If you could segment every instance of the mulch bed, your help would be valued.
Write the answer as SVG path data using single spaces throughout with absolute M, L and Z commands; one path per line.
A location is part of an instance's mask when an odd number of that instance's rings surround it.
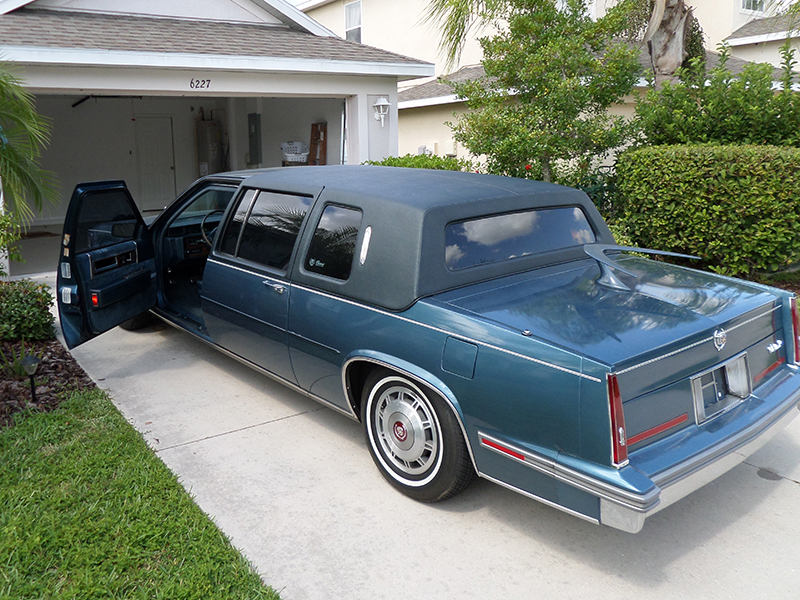
M 83 370 L 65 348 L 56 340 L 25 342 L 25 351 L 43 359 L 35 373 L 37 404 L 32 403 L 29 376 L 17 377 L 6 367 L 0 369 L 0 428 L 12 425 L 15 413 L 26 410 L 41 411 L 52 411 L 70 392 L 95 387 L 95 383 Z M 0 342 L 0 351 L 9 362 L 13 354 L 18 355 L 20 351 L 20 343 Z

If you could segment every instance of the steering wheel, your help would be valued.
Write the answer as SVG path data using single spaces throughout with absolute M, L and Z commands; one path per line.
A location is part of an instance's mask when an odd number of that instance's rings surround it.
M 204 242 L 210 247 L 213 245 L 213 239 L 216 232 L 217 226 L 208 233 L 206 231 L 206 222 L 210 216 L 216 213 L 223 213 L 225 209 L 215 209 L 206 214 L 201 221 L 200 230 L 201 235 Z

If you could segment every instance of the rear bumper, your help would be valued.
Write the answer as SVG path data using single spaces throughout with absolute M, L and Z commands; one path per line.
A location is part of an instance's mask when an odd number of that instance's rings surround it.
M 600 495 L 600 523 L 628 532 L 635 533 L 641 530 L 646 518 L 669 506 L 733 468 L 762 447 L 800 414 L 800 373 L 793 369 L 780 383 L 772 388 L 769 394 L 763 397 L 765 404 L 772 407 L 755 422 L 690 458 L 659 472 L 651 477 L 657 489 L 648 491 L 646 497 L 624 499 L 615 495 Z

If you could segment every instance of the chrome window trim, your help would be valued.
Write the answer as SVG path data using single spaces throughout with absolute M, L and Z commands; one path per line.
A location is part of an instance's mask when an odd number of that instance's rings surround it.
M 709 342 L 713 343 L 714 339 L 713 335 L 699 341 L 660 356 L 626 368 L 616 372 L 617 375 L 621 375 L 642 367 L 646 366 Z M 756 320 L 774 312 L 779 309 L 781 305 L 779 304 L 770 309 L 732 327 L 726 329 L 727 334 L 735 330 Z

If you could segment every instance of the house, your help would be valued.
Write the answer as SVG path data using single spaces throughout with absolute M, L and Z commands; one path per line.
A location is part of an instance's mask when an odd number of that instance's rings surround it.
M 752 62 L 766 62 L 780 68 L 781 62 L 780 48 L 788 41 L 795 50 L 795 57 L 800 59 L 800 17 L 794 17 L 787 15 L 778 15 L 754 19 L 748 22 L 729 35 L 725 40 L 730 46 L 733 55 Z
M 280 145 L 289 141 L 311 143 L 312 125 L 323 132 L 311 162 L 338 164 L 380 159 L 398 153 L 397 88 L 402 81 L 435 75 L 434 66 L 425 61 L 344 40 L 283 0 L 14 0 L 0 0 L 0 58 L 15 65 L 27 88 L 35 94 L 37 111 L 51 119 L 53 128 L 50 144 L 42 156 L 42 167 L 55 172 L 59 182 L 61 203 L 47 208 L 35 221 L 33 234 L 60 232 L 69 196 L 76 182 L 103 179 L 125 179 L 143 212 L 159 210 L 200 175 L 230 169 L 281 166 L 285 157 Z M 375 104 L 388 105 L 388 114 L 377 120 Z
M 387 1 L 383 0 L 297 0 L 299 9 L 335 33 L 395 52 L 406 53 L 436 64 L 436 75 L 450 80 L 461 81 L 479 76 L 483 72 L 480 66 L 481 53 L 477 38 L 488 33 L 477 29 L 471 31 L 460 59 L 453 67 L 447 68 L 437 48 L 440 36 L 435 26 L 425 21 L 428 0 Z M 785 18 L 770 17 L 776 6 L 769 0 L 686 0 L 693 10 L 706 34 L 706 46 L 713 50 L 725 38 L 731 45 L 732 58 L 729 65 L 735 73 L 743 64 L 739 59 L 769 62 L 777 66 L 780 61 L 779 47 L 783 40 L 792 35 L 794 40 L 800 39 L 796 32 L 791 34 Z M 401 155 L 425 151 L 440 155 L 463 155 L 453 141 L 450 129 L 445 123 L 464 111 L 466 106 L 453 95 L 450 87 L 440 81 L 415 80 L 400 85 L 398 97 L 399 119 L 399 151 Z M 590 0 L 589 13 L 596 17 L 602 16 L 614 0 Z M 612 109 L 615 114 L 630 115 L 633 111 L 633 96 Z M 749 32 L 748 27 L 755 27 L 759 33 Z

